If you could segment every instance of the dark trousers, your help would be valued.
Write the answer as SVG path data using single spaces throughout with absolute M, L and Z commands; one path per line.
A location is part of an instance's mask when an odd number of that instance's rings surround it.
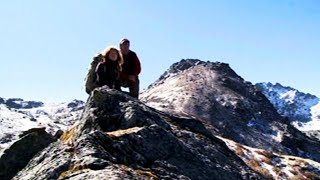
M 121 86 L 123 87 L 127 87 L 129 88 L 129 92 L 131 96 L 137 98 L 138 100 L 139 92 L 139 80 L 137 77 L 136 81 L 131 81 L 122 79 L 121 82 Z

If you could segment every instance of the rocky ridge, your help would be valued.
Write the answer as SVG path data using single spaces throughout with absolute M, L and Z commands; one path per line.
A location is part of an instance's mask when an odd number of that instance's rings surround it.
M 103 87 L 95 90 L 87 102 L 84 113 L 78 124 L 62 136 L 60 141 L 53 143 L 29 162 L 28 166 L 18 173 L 13 179 L 85 179 L 93 178 L 120 179 L 210 179 L 214 178 L 223 179 L 261 179 L 262 177 L 251 169 L 226 146 L 224 142 L 212 135 L 199 121 L 169 116 L 146 106 L 138 101 L 118 91 Z

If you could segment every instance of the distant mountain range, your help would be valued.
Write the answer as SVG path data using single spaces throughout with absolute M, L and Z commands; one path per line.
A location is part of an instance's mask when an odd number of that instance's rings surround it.
M 282 86 L 282 85 L 278 83 L 274 84 L 270 83 L 259 83 L 256 84 L 263 93 L 275 107 L 279 113 L 283 116 L 288 118 L 292 123 L 295 127 L 302 131 L 320 130 L 320 99 L 314 95 L 307 93 L 300 92 L 300 91 L 291 87 Z
M 0 98 L 0 140 L 0 151 L 9 145 L 18 138 L 18 135 L 23 131 L 33 128 L 45 127 L 47 132 L 51 133 L 53 135 L 59 130 L 65 131 L 70 125 L 74 124 L 76 120 L 78 120 L 81 114 L 85 104 L 83 101 L 75 100 L 71 102 L 67 103 L 52 103 L 48 104 L 38 101 L 25 101 L 20 98 L 11 98 L 7 99 L 3 98 Z

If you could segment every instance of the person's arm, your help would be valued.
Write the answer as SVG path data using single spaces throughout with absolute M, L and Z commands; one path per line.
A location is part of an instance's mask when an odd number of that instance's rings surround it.
M 103 84 L 102 85 L 103 77 L 103 70 L 104 68 L 102 63 L 99 63 L 96 68 L 96 72 L 95 70 L 96 76 L 96 82 L 98 86 L 102 86 Z
M 141 70 L 141 64 L 139 59 L 135 53 L 135 57 L 134 62 L 135 63 L 134 74 L 132 75 L 138 76 L 140 74 Z

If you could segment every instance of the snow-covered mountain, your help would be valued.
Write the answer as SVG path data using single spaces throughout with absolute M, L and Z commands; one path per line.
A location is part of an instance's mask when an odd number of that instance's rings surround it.
M 0 150 L 6 147 L 16 140 L 21 132 L 30 129 L 30 128 L 45 127 L 47 132 L 53 135 L 59 130 L 65 131 L 67 128 L 69 126 L 79 119 L 85 103 L 83 101 L 75 100 L 69 103 L 45 103 L 37 101 L 25 101 L 20 98 L 12 98 L 8 99 L 0 98 L 0 129 L 1 127 L 0 136 Z
M 287 87 L 282 85 L 278 83 L 274 84 L 270 83 L 257 83 L 256 85 L 264 94 L 275 107 L 279 113 L 283 116 L 288 118 L 295 127 L 302 131 L 311 131 L 320 130 L 320 99 L 314 95 L 308 93 L 304 93 L 297 90 L 291 87 Z

